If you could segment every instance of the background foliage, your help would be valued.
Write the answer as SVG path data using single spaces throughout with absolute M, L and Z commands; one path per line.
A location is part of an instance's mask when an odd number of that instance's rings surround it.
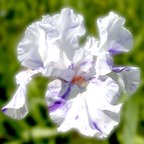
M 85 19 L 85 25 L 87 29 L 87 34 L 98 35 L 97 30 L 95 27 L 95 19 L 109 13 L 109 11 L 114 11 L 126 18 L 126 27 L 130 30 L 134 37 L 134 46 L 131 52 L 117 56 L 115 58 L 116 63 L 122 65 L 134 65 L 140 67 L 141 71 L 141 85 L 135 94 L 126 102 L 122 112 L 121 122 L 118 128 L 114 130 L 112 134 L 108 139 L 101 141 L 84 137 L 74 131 L 71 131 L 65 134 L 60 134 L 56 132 L 56 127 L 50 120 L 48 114 L 44 96 L 48 80 L 39 76 L 32 80 L 28 87 L 28 93 L 29 113 L 25 119 L 19 121 L 11 119 L 0 112 L 0 143 L 9 144 L 144 144 L 144 82 L 143 84 L 144 75 L 144 7 L 143 0 L 0 0 L 0 108 L 6 104 L 16 89 L 14 78 L 15 74 L 21 69 L 20 63 L 17 61 L 16 48 L 17 45 L 24 33 L 27 26 L 45 14 L 57 13 L 64 7 L 72 7 L 77 13 L 81 13 Z

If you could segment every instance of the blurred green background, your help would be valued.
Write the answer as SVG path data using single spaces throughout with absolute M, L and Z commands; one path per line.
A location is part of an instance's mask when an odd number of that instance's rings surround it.
M 124 107 L 122 111 L 121 122 L 108 139 L 101 141 L 94 138 L 86 138 L 74 131 L 63 134 L 56 133 L 56 127 L 49 118 L 46 106 L 45 97 L 45 92 L 48 80 L 39 76 L 32 80 L 28 87 L 28 99 L 29 113 L 25 119 L 17 121 L 6 116 L 0 111 L 0 144 L 70 144 L 144 144 L 144 85 L 143 81 L 144 77 L 144 5 L 143 0 L 0 0 L 0 108 L 2 108 L 10 99 L 16 88 L 14 77 L 16 73 L 23 69 L 17 59 L 16 48 L 23 35 L 25 30 L 28 25 L 37 20 L 43 15 L 57 13 L 64 7 L 72 7 L 77 13 L 81 13 L 84 17 L 87 30 L 87 34 L 98 36 L 97 29 L 95 26 L 95 19 L 101 16 L 107 15 L 110 11 L 114 11 L 126 18 L 126 22 L 125 26 L 129 29 L 134 37 L 134 46 L 130 53 L 120 55 L 115 57 L 115 62 L 119 65 L 131 65 L 140 67 L 141 71 L 141 85 L 135 94 L 125 102 Z

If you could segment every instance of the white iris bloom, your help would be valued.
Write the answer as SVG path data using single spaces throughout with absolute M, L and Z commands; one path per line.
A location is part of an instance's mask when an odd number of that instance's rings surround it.
M 34 23 L 27 28 L 24 37 L 18 46 L 18 58 L 24 67 L 28 68 L 30 70 L 21 72 L 16 77 L 16 81 L 19 86 L 11 101 L 2 109 L 4 113 L 16 119 L 21 119 L 27 114 L 26 91 L 26 86 L 35 74 L 40 73 L 44 76 L 55 79 L 49 83 L 46 93 L 46 100 L 48 107 L 50 116 L 55 123 L 58 124 L 58 131 L 65 132 L 71 129 L 77 129 L 82 134 L 86 136 L 94 136 L 98 138 L 105 138 L 110 134 L 114 127 L 118 125 L 120 118 L 120 111 L 122 104 L 119 104 L 120 93 L 125 91 L 131 94 L 137 89 L 140 79 L 139 69 L 135 67 L 116 67 L 113 62 L 113 55 L 123 52 L 128 52 L 132 45 L 132 35 L 123 27 L 124 19 L 111 12 L 107 17 L 98 19 L 97 21 L 100 34 L 100 40 L 90 37 L 83 47 L 79 45 L 79 37 L 85 34 L 85 30 L 82 16 L 74 13 L 72 9 L 63 9 L 60 14 L 57 14 L 53 16 L 45 16 L 39 21 Z

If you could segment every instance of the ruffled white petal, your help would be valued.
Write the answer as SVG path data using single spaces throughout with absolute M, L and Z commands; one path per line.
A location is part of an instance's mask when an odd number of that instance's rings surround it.
M 59 62 L 61 59 L 66 66 L 70 65 L 72 59 L 74 54 L 75 48 L 78 48 L 78 37 L 84 35 L 85 31 L 83 23 L 83 17 L 80 15 L 74 14 L 73 10 L 69 9 L 63 9 L 61 13 L 50 17 L 51 16 L 44 16 L 41 21 L 36 22 L 29 26 L 26 31 L 24 37 L 18 46 L 18 59 L 21 61 L 22 65 L 31 69 L 36 69 L 42 67 L 46 68 L 45 67 L 51 62 Z
M 123 92 L 125 91 L 129 94 L 127 95 L 132 95 L 137 89 L 140 83 L 140 72 L 139 68 L 135 67 L 117 67 L 113 68 L 113 71 L 118 74 L 117 75 L 118 78 L 116 80 L 116 76 L 113 75 L 115 74 L 111 75 L 112 77 L 113 78 L 118 82 L 121 88 L 122 90 L 123 88 Z
M 92 83 L 94 88 L 94 86 L 98 88 L 97 90 L 97 94 L 103 94 L 104 97 L 95 97 L 95 98 L 97 102 L 97 104 L 99 100 L 101 104 L 104 104 L 105 102 L 106 101 L 111 104 L 115 104 L 114 105 L 118 103 L 119 95 L 119 87 L 118 85 L 112 78 L 105 75 L 106 76 L 101 76 L 97 78 L 92 78 L 89 85 L 88 85 L 87 90 L 89 90 L 88 87 L 92 85 Z
M 42 43 L 40 42 L 45 43 L 45 38 L 43 36 L 43 32 L 39 27 L 38 23 L 33 23 L 35 24 L 30 25 L 27 29 L 25 33 L 25 35 L 21 42 L 19 44 L 17 49 L 18 53 L 18 59 L 21 61 L 22 65 L 31 69 L 35 69 L 38 68 L 43 67 L 43 62 L 42 58 L 39 53 L 38 50 L 38 49 L 41 44 Z
M 63 38 L 64 41 L 70 41 L 68 42 L 72 44 L 75 43 L 76 45 L 77 38 L 78 36 L 82 36 L 85 32 L 85 30 L 83 22 L 83 17 L 81 15 L 77 14 L 75 14 L 73 10 L 68 8 L 66 8 L 62 10 L 60 14 L 54 15 L 51 19 L 51 24 L 55 26 L 57 29 L 59 33 Z M 47 21 L 47 18 L 45 17 L 43 17 L 43 21 Z
M 119 122 L 119 120 L 121 104 L 117 105 L 116 106 L 117 103 L 119 91 L 118 85 L 110 78 L 106 76 L 102 76 L 104 77 L 97 78 L 93 78 L 88 85 L 86 89 L 80 88 L 78 86 L 74 85 L 69 86 L 69 83 L 66 83 L 59 80 L 56 80 L 50 83 L 48 90 L 46 94 L 46 97 L 49 108 L 49 113 L 51 118 L 59 125 L 58 130 L 58 131 L 65 132 L 71 129 L 76 129 L 82 134 L 86 136 L 94 136 L 98 138 L 104 138 L 108 136 L 112 130 Z M 63 97 L 66 93 L 66 97 L 63 98 Z
M 59 80 L 54 80 L 56 81 L 53 81 L 49 84 L 48 89 L 46 95 L 47 102 L 49 110 L 49 114 L 52 120 L 59 125 L 58 131 L 60 131 L 64 132 L 74 128 L 78 129 L 83 135 L 83 133 L 86 135 L 92 136 L 93 130 L 89 127 L 89 123 L 88 121 L 89 119 L 87 113 L 87 107 L 86 109 L 84 98 L 79 95 L 80 91 L 79 87 L 76 85 L 71 85 L 71 86 L 67 83 L 65 83 Z M 87 130 L 88 127 L 88 132 Z M 90 132 L 91 130 L 91 134 Z
M 3 107 L 2 111 L 7 115 L 15 119 L 21 119 L 25 117 L 28 112 L 28 110 L 26 102 L 26 86 L 29 82 L 31 79 L 32 75 L 33 75 L 41 71 L 40 68 L 39 70 L 33 71 L 27 70 L 29 71 L 23 71 L 17 74 L 16 77 L 16 81 L 19 86 L 16 92 L 11 100 L 7 105 Z
M 105 75 L 111 72 L 112 70 L 113 64 L 113 60 L 110 54 L 106 52 L 103 52 L 98 55 L 100 56 L 97 56 L 96 63 L 95 64 L 96 74 L 99 75 Z
M 121 104 L 119 105 L 113 105 L 114 101 L 118 98 L 116 98 L 118 93 L 118 86 L 111 78 L 105 77 L 98 79 L 93 79 L 87 87 L 86 91 L 82 91 L 84 92 L 78 94 L 73 100 L 72 98 L 72 104 L 67 113 L 63 122 L 59 127 L 58 130 L 64 132 L 68 131 L 70 129 L 76 129 L 82 134 L 86 136 L 94 136 L 98 138 L 103 138 L 107 137 L 116 125 L 118 125 L 120 116 L 120 112 Z
M 55 48 L 56 46 L 59 50 L 60 48 L 60 53 L 59 60 L 56 61 L 62 60 L 65 65 L 68 66 L 69 66 L 73 58 L 73 57 L 75 50 L 76 49 L 77 49 L 79 45 L 78 38 L 83 35 L 84 35 L 85 31 L 84 25 L 83 22 L 83 18 L 81 15 L 77 14 L 74 13 L 72 9 L 66 8 L 67 9 L 63 9 L 60 14 L 55 15 L 50 18 L 46 16 L 42 18 L 45 23 L 47 22 L 49 23 L 56 28 L 59 34 L 59 37 L 54 42 Z M 54 50 L 53 53 L 55 53 Z
M 89 114 L 87 109 L 87 105 L 84 97 L 80 94 L 78 94 L 73 100 L 72 98 L 71 106 L 67 112 L 67 114 L 66 114 L 62 123 L 58 128 L 58 131 L 63 132 L 65 132 L 71 129 L 75 129 L 79 131 L 82 135 L 86 136 L 90 136 L 91 137 L 95 135 L 95 133 L 99 134 L 99 130 L 95 129 L 89 117 Z
M 41 26 L 41 22 L 36 22 L 34 23 L 28 27 L 25 33 L 25 35 L 24 37 L 18 46 L 18 58 L 22 63 L 22 65 L 31 69 L 38 69 L 36 68 L 44 67 L 48 63 L 52 61 L 58 61 L 60 58 L 60 49 L 56 47 L 53 39 L 54 39 L 53 37 L 49 38 L 49 33 L 51 33 L 51 30 L 53 28 L 51 25 L 51 29 L 49 27 L 47 30 L 47 31 Z
M 87 89 L 84 94 L 87 105 L 87 107 L 90 119 L 92 121 L 95 128 L 95 129 L 99 130 L 99 133 L 95 133 L 94 135 L 99 138 L 104 138 L 108 136 L 114 128 L 114 127 L 118 125 L 120 118 L 120 110 L 122 105 L 121 104 L 117 104 L 118 102 L 118 96 L 119 90 L 118 86 L 111 78 L 107 77 L 103 76 L 105 77 L 101 77 L 98 79 L 92 79 L 92 80 L 88 86 Z
M 107 17 L 101 18 L 98 19 L 97 22 L 99 30 L 100 36 L 100 48 L 103 50 L 109 51 L 111 54 L 115 54 L 123 52 L 128 52 L 132 47 L 132 36 L 128 30 L 127 30 L 123 27 L 125 20 L 121 17 L 120 17 L 116 14 L 112 12 L 110 12 L 110 13 Z

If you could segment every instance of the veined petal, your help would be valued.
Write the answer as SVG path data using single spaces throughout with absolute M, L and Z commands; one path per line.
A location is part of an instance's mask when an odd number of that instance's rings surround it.
M 121 83 L 123 82 L 123 85 L 120 84 L 118 80 L 118 82 L 123 89 L 125 89 L 126 92 L 130 95 L 132 95 L 137 89 L 140 83 L 140 72 L 139 68 L 135 67 L 114 67 L 113 70 L 116 74 L 117 73 L 118 78 L 116 79 L 121 79 L 122 82 Z M 112 76 L 114 76 L 113 74 Z
M 111 72 L 112 70 L 113 64 L 113 60 L 110 54 L 106 52 L 101 52 L 103 53 L 100 53 L 96 60 L 95 67 L 97 75 L 105 75 Z
M 87 136 L 91 136 L 91 137 L 95 135 L 97 133 L 98 135 L 99 131 L 99 130 L 94 128 L 94 127 L 92 123 L 89 118 L 89 114 L 87 109 L 87 105 L 85 99 L 80 92 L 75 98 L 71 100 L 71 107 L 69 107 L 69 111 L 68 109 L 66 116 L 65 114 L 65 118 L 61 124 L 58 128 L 58 131 L 63 132 L 65 132 L 71 129 L 75 129 L 79 131 L 82 135 Z
M 61 120 L 59 128 L 58 126 L 58 131 L 65 132 L 71 129 L 76 129 L 82 134 L 86 136 L 94 136 L 98 138 L 103 138 L 107 137 L 115 126 L 118 125 L 119 121 L 121 104 L 117 105 L 118 95 L 119 90 L 118 86 L 110 77 L 104 76 L 103 77 L 90 79 L 91 80 L 86 89 L 87 90 L 84 90 L 80 88 L 78 94 L 73 94 L 76 96 L 71 99 L 69 99 L 68 104 L 64 105 L 56 110 L 57 114 L 55 113 L 54 112 L 52 116 L 56 118 L 55 119 L 59 120 L 58 114 L 62 114 L 63 118 Z M 71 87 L 72 91 L 73 87 Z
M 99 138 L 104 138 L 108 136 L 116 125 L 118 125 L 120 118 L 120 112 L 121 104 L 117 104 L 118 102 L 119 89 L 118 86 L 110 77 L 104 76 L 105 77 L 101 77 L 98 79 L 95 78 L 91 80 L 91 81 L 87 87 L 87 89 L 84 94 L 85 100 L 87 104 L 87 109 L 89 114 L 89 118 L 91 121 L 94 129 L 99 131 L 99 133 L 95 133 L 94 135 Z
M 79 90 L 80 89 L 76 86 L 72 86 L 70 83 L 64 82 L 63 81 L 56 79 L 58 80 L 55 80 L 49 83 L 48 88 L 46 94 L 46 100 L 49 110 L 49 114 L 53 121 L 59 125 L 62 123 L 68 111 L 71 106 L 71 98 L 77 95 L 77 94 Z
M 128 30 L 127 30 L 123 27 L 125 20 L 121 17 L 120 17 L 116 14 L 112 12 L 110 12 L 110 13 L 107 17 L 101 18 L 98 19 L 97 22 L 99 30 L 100 36 L 100 48 L 101 48 L 108 51 L 112 54 L 115 54 L 123 52 L 128 52 L 132 47 L 132 36 Z
M 15 119 L 21 119 L 25 117 L 28 112 L 28 109 L 26 103 L 26 86 L 24 85 L 20 85 L 17 90 L 12 99 L 5 107 L 3 107 L 2 111 L 7 115 Z
M 30 81 L 32 76 L 37 73 L 41 72 L 41 71 L 39 68 L 38 70 L 32 71 L 31 70 L 23 71 L 17 74 L 16 77 L 16 81 L 19 86 L 16 92 L 11 100 L 7 105 L 2 108 L 2 111 L 7 115 L 15 119 L 21 119 L 25 117 L 28 112 L 28 110 L 26 102 L 26 86 Z

